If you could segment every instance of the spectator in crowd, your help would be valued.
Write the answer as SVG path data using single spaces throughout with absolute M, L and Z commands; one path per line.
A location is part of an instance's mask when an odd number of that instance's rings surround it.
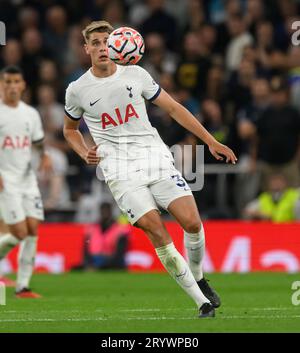
M 148 71 L 155 80 L 159 80 L 162 73 L 168 73 L 172 74 L 176 71 L 177 58 L 175 54 L 166 49 L 164 41 L 162 37 L 157 33 L 149 33 L 145 38 L 145 46 L 147 49 L 147 56 L 142 64 L 144 68 Z
M 22 67 L 22 59 L 23 53 L 22 48 L 20 42 L 16 39 L 8 39 L 5 46 L 3 46 L 2 53 L 1 67 L 6 66 L 13 65 Z
M 25 7 L 20 9 L 19 13 L 18 14 L 18 24 L 20 32 L 21 33 L 23 33 L 29 30 L 36 30 L 39 28 L 40 20 L 40 14 L 35 8 L 28 6 Z
M 204 95 L 206 89 L 207 77 L 207 73 L 210 67 L 211 63 L 210 56 L 202 56 L 200 49 L 201 44 L 200 43 L 199 37 L 196 32 L 189 32 L 184 36 L 183 46 L 183 50 L 182 59 L 178 62 L 177 70 L 175 75 L 178 86 L 185 89 L 189 90 L 192 95 L 200 97 Z
M 244 172 L 236 176 L 235 187 L 235 200 L 236 208 L 240 210 L 244 208 L 246 204 L 252 200 L 256 196 L 259 191 L 259 175 L 257 171 L 256 161 L 251 158 L 255 144 L 256 124 L 264 110 L 269 106 L 271 99 L 270 85 L 267 79 L 259 77 L 251 83 L 251 94 L 252 98 L 248 105 L 247 105 L 238 111 L 236 126 L 238 137 L 238 143 L 240 148 L 239 157 L 239 164 L 242 169 L 243 167 Z
M 54 140 L 57 134 L 62 130 L 63 124 L 64 110 L 64 106 L 56 101 L 56 93 L 53 87 L 45 84 L 38 87 L 38 105 L 37 107 L 42 119 L 43 125 L 49 139 Z
M 267 21 L 263 21 L 258 23 L 256 27 L 256 42 L 257 54 L 260 65 L 266 71 L 271 73 L 271 75 L 280 75 L 286 67 L 286 55 L 280 50 L 276 47 L 275 43 L 274 34 L 274 30 L 271 22 Z
M 271 98 L 270 91 L 270 87 L 267 79 L 258 77 L 253 80 L 251 84 L 251 96 L 252 98 L 247 105 L 240 109 L 237 115 L 237 127 L 239 136 L 241 140 L 240 156 L 239 160 L 245 158 L 248 160 L 251 154 L 251 149 L 256 129 L 256 124 L 264 110 L 269 106 Z
M 300 215 L 298 212 L 298 206 L 300 198 L 300 193 L 299 189 L 289 187 L 286 179 L 283 174 L 274 174 L 269 176 L 267 190 L 259 195 L 258 198 L 248 204 L 244 210 L 244 216 L 246 219 L 259 220 L 266 220 L 276 222 L 291 222 L 296 220 L 300 220 Z
M 246 3 L 245 16 L 245 20 L 249 29 L 249 31 L 253 36 L 255 33 L 255 29 L 258 23 L 264 20 L 265 18 L 265 12 L 264 1 L 260 0 L 248 0 Z
M 245 19 L 241 14 L 235 15 L 228 19 L 228 25 L 229 33 L 231 38 L 227 46 L 226 51 L 226 66 L 229 71 L 237 70 L 241 62 L 244 47 L 253 43 L 253 38 L 247 29 L 247 24 Z
M 271 104 L 262 113 L 256 124 L 257 147 L 254 151 L 254 158 L 260 160 L 260 169 L 262 176 L 262 187 L 266 189 L 266 182 L 271 174 L 281 172 L 287 179 L 289 186 L 298 187 L 300 182 L 299 159 L 300 114 L 289 102 L 289 92 L 288 87 L 284 79 L 277 77 L 271 81 Z
M 66 176 L 68 172 L 68 162 L 66 157 L 64 153 L 57 148 L 56 148 L 48 144 L 47 150 L 51 158 L 53 168 L 51 173 L 43 174 L 39 173 L 38 176 L 41 193 L 43 200 L 44 207 L 46 212 L 63 210 L 67 209 L 70 205 L 70 194 L 68 185 L 66 180 Z
M 59 72 L 57 63 L 53 60 L 45 59 L 41 61 L 39 68 L 37 84 L 38 85 L 40 86 L 45 84 L 48 85 L 52 86 L 55 90 L 58 101 L 63 103 L 64 101 L 65 90 L 63 88 L 63 83 L 60 79 L 60 72 Z
M 177 38 L 177 27 L 175 19 L 165 10 L 164 6 L 165 0 L 147 0 L 147 4 L 150 10 L 150 14 L 140 26 L 141 33 L 145 36 L 149 33 L 156 32 L 163 36 L 167 47 L 170 49 L 174 49 L 178 45 Z
M 27 83 L 35 88 L 38 75 L 39 66 L 42 60 L 46 58 L 50 58 L 50 54 L 44 49 L 42 41 L 42 37 L 39 31 L 35 28 L 30 28 L 23 32 L 22 37 L 22 44 L 23 52 L 22 65 Z
M 300 48 L 296 46 L 291 46 L 289 49 L 287 61 L 288 69 L 288 81 L 290 89 L 291 97 L 291 104 L 300 111 Z
M 125 25 L 126 23 L 125 14 L 125 10 L 121 0 L 110 0 L 105 7 L 103 13 L 103 18 L 104 18 L 115 28 L 117 28 Z
M 124 224 L 118 220 L 113 215 L 113 209 L 110 203 L 105 202 L 100 205 L 100 214 L 101 216 L 99 224 L 88 226 L 87 231 L 87 241 L 85 261 L 85 267 L 96 269 L 126 269 L 125 254 L 128 244 L 128 239 L 130 228 L 128 224 Z
M 228 96 L 228 103 L 230 102 L 232 105 L 232 109 L 234 117 L 235 117 L 238 111 L 247 105 L 250 100 L 251 102 L 251 86 L 253 81 L 257 76 L 255 63 L 246 59 L 242 59 L 239 65 L 238 70 L 233 72 L 229 78 L 228 85 L 229 89 Z
M 44 33 L 44 42 L 45 46 L 50 52 L 57 62 L 59 64 L 64 65 L 66 57 L 65 59 L 66 50 L 68 42 L 68 36 L 69 32 L 67 24 L 67 16 L 66 11 L 63 7 L 58 5 L 55 5 L 47 9 L 46 16 L 46 29 Z

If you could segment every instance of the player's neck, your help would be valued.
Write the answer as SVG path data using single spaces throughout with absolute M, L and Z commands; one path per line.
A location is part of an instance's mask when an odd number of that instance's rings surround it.
M 108 65 L 106 67 L 100 68 L 94 65 L 92 65 L 91 71 L 94 76 L 101 78 L 108 77 L 112 75 L 116 72 L 117 68 L 116 64 L 112 62 Z
M 19 105 L 20 100 L 12 100 L 8 98 L 4 97 L 3 98 L 2 102 L 6 105 L 10 107 L 15 108 Z

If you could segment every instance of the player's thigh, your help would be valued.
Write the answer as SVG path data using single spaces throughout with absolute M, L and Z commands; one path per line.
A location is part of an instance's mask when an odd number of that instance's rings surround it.
M 8 227 L 1 218 L 0 221 L 0 235 L 3 234 L 5 234 L 9 232 L 9 228 Z
M 7 189 L 0 192 L 0 206 L 2 219 L 8 226 L 24 222 L 26 217 L 23 206 L 23 196 L 20 190 L 16 189 Z
M 145 214 L 140 218 L 138 220 L 135 225 L 140 228 L 144 230 L 150 240 L 155 248 L 161 247 L 166 245 L 172 242 L 172 239 L 167 231 L 159 213 L 158 210 L 151 210 Z
M 40 220 L 36 218 L 31 217 L 27 217 L 26 220 L 28 232 L 29 237 L 30 236 L 36 236 L 38 233 L 38 226 L 40 222 Z
M 186 195 L 188 196 L 183 196 L 175 199 L 169 204 L 168 208 L 168 212 L 173 215 L 178 222 L 185 231 L 189 233 L 198 233 L 201 228 L 201 220 L 197 206 L 193 195 Z
M 26 220 L 23 220 L 23 221 L 13 224 L 8 224 L 9 232 L 10 233 L 20 240 L 21 240 L 25 239 L 28 235 L 28 230 Z
M 26 217 L 28 220 L 28 218 L 33 219 L 39 221 L 43 221 L 44 219 L 44 212 L 42 200 L 40 192 L 38 188 L 35 186 L 27 190 L 22 201 L 23 206 Z M 34 226 L 35 221 L 30 221 L 30 225 Z

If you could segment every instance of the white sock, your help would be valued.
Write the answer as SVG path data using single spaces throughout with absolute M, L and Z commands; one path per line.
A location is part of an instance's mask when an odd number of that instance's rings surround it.
M 209 301 L 203 294 L 198 286 L 188 265 L 182 255 L 178 252 L 173 243 L 168 244 L 168 245 L 161 247 L 155 249 L 158 256 L 164 266 L 169 273 L 186 292 L 196 303 L 199 309 L 202 305 L 202 304 Z
M 37 236 L 28 236 L 21 242 L 20 246 L 18 258 L 18 266 L 17 283 L 16 290 L 19 291 L 24 288 L 28 288 L 31 277 L 34 269 L 34 265 L 37 246 Z
M 205 236 L 203 224 L 201 224 L 201 229 L 199 233 L 190 233 L 184 232 L 184 244 L 187 251 L 187 254 L 189 266 L 197 282 L 203 278 L 202 263 L 204 257 L 205 251 Z
M 0 260 L 2 260 L 9 252 L 11 250 L 21 241 L 10 233 L 8 233 L 3 235 L 0 238 Z

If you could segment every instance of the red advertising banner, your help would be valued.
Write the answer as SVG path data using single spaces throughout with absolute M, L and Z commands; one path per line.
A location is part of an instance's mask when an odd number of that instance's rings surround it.
M 209 221 L 204 224 L 206 236 L 206 254 L 204 262 L 204 272 L 239 272 L 262 271 L 300 272 L 300 223 L 286 224 L 278 224 L 255 222 L 227 222 Z M 42 224 L 39 229 L 38 252 L 36 258 L 36 270 L 44 272 L 57 273 L 68 271 L 73 267 L 82 264 L 84 247 L 86 225 L 64 224 Z M 129 242 L 129 246 L 126 256 L 126 261 L 130 271 L 162 271 L 163 267 L 158 259 L 150 242 L 141 230 L 133 227 Z M 171 235 L 178 250 L 184 255 L 183 231 L 175 222 L 167 222 L 166 226 Z M 2 269 L 5 273 L 15 271 L 17 266 L 17 249 L 14 249 L 1 264 Z
M 258 222 L 225 222 L 209 221 L 204 224 L 206 239 L 206 253 L 204 263 L 204 272 L 239 272 L 262 271 L 277 271 L 296 272 L 300 271 L 300 223 L 286 224 L 278 224 Z M 141 230 L 134 228 L 132 236 L 131 245 L 127 257 L 129 268 L 132 270 L 144 270 L 161 271 L 163 269 L 155 253 L 146 237 Z M 171 235 L 178 250 L 184 255 L 183 236 L 183 232 L 177 223 L 170 222 L 166 224 L 168 230 Z

